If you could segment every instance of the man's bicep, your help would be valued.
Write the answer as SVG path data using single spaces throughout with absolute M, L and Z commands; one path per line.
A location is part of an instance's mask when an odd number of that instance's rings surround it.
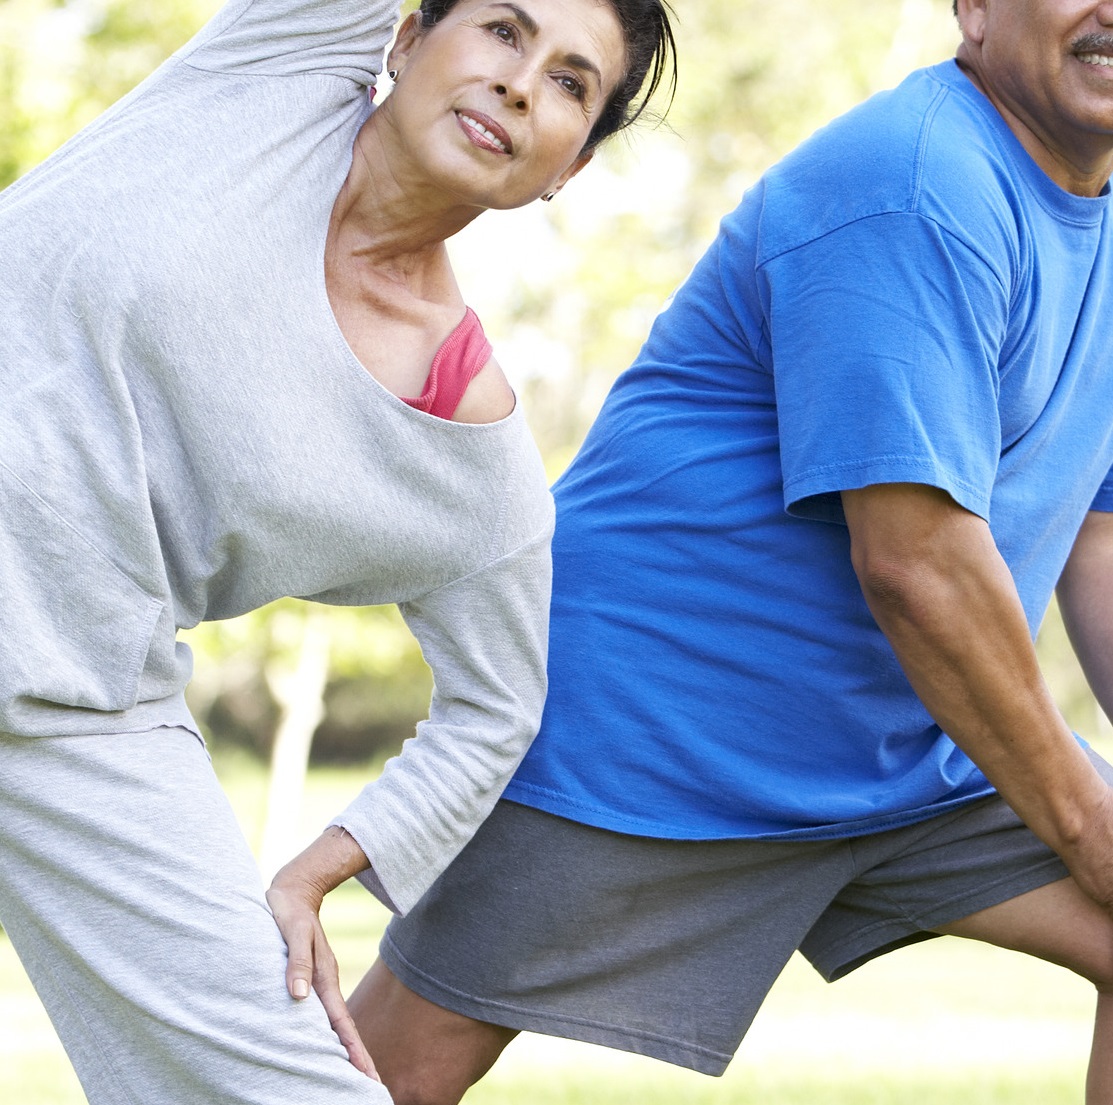
M 840 492 L 843 510 L 850 533 L 856 565 L 870 555 L 883 555 L 888 558 L 914 560 L 936 555 L 947 557 L 946 549 L 952 540 L 966 540 L 968 534 L 975 532 L 982 538 L 989 532 L 986 522 L 957 502 L 946 490 L 927 483 L 896 482 L 875 484 Z

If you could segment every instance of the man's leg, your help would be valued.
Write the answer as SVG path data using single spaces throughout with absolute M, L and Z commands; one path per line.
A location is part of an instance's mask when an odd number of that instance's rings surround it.
M 501 802 L 473 839 L 408 916 L 391 922 L 380 947 L 381 958 L 348 1001 L 358 1028 L 397 1105 L 453 1105 L 488 1070 L 518 1030 L 579 1040 L 644 1055 L 713 1075 L 722 1074 L 768 990 L 795 949 L 855 870 L 848 842 L 670 841 L 611 833 L 513 803 Z
M 464 1093 L 488 1071 L 518 1031 L 472 1019 L 443 1008 L 423 998 L 401 983 L 380 960 L 376 960 L 347 1002 L 363 1040 L 393 1098 L 396 1105 L 457 1105 Z
M 1094 1037 L 1086 1085 L 1086 1105 L 1113 1105 L 1113 920 L 1068 877 L 936 929 L 940 933 L 974 939 L 1032 955 L 1067 968 L 1094 983 L 1098 993 Z

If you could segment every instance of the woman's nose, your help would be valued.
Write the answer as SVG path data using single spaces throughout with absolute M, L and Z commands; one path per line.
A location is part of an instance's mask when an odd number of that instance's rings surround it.
M 531 103 L 531 89 L 534 75 L 528 67 L 523 66 L 511 72 L 504 72 L 493 84 L 493 88 L 497 95 L 505 100 L 508 105 L 519 111 L 527 111 Z

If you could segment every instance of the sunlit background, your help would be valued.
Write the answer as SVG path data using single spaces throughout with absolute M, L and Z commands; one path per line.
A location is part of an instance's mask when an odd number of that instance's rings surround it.
M 958 39 L 948 0 L 675 0 L 680 61 L 679 89 L 666 121 L 650 119 L 611 143 L 552 203 L 484 215 L 450 244 L 465 298 L 477 310 L 516 389 L 553 478 L 567 465 L 615 376 L 629 364 L 660 307 L 711 240 L 718 222 L 765 167 L 830 118 L 917 67 L 949 58 Z M 903 952 L 827 990 L 794 960 L 726 1079 L 716 1082 L 594 1049 L 524 1041 L 469 1102 L 880 1102 L 1079 1101 L 1091 1002 L 1085 986 L 1048 967 L 957 943 L 944 953 L 935 944 Z M 430 683 L 419 652 L 393 610 L 335 611 L 285 601 L 251 616 L 189 632 L 198 665 L 191 698 L 247 835 L 267 871 L 316 832 L 408 734 L 427 706 Z M 0 187 L 16 179 L 147 74 L 216 10 L 215 0 L 0 0 Z M 84 1100 L 5 940 L 0 942 L 0 1102 L 73 1105 Z M 1038 642 L 1048 679 L 1074 728 L 1102 745 L 1107 727 L 1084 685 L 1053 610 Z M 370 961 L 384 916 L 360 891 L 336 895 L 334 922 L 349 984 Z M 276 749 L 284 771 L 270 771 Z

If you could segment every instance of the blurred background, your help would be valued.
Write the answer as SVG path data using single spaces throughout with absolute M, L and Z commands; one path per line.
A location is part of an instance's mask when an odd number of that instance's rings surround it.
M 659 309 L 714 236 L 718 220 L 767 166 L 826 121 L 915 68 L 951 57 L 958 38 L 948 0 L 799 0 L 788 6 L 762 0 L 674 0 L 680 64 L 679 89 L 666 121 L 646 117 L 632 132 L 613 141 L 553 203 L 486 215 L 450 243 L 464 296 L 477 311 L 522 402 L 553 479 L 570 460 L 615 376 L 631 362 Z M 431 681 L 419 651 L 393 609 L 337 610 L 287 600 L 235 621 L 209 624 L 185 634 L 197 656 L 191 702 L 265 872 L 294 851 L 404 740 L 427 709 Z M 214 0 L 0 0 L 0 188 L 28 170 L 135 84 L 191 35 L 219 4 Z M 1049 681 L 1071 725 L 1101 746 L 1108 726 L 1085 687 L 1053 607 L 1040 634 L 1039 649 Z M 32 1101 L 55 1100 L 41 1086 Z M 847 1100 L 890 1100 L 863 1096 L 860 1087 Z M 0 996 L 9 979 L 0 968 Z M 10 1024 L 0 1000 L 0 1025 Z

